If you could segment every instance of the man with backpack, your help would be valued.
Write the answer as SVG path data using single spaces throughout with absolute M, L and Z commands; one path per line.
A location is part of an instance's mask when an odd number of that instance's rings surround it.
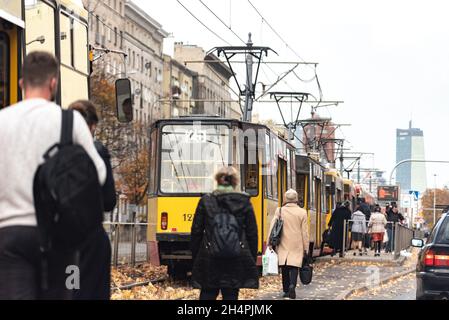
M 194 218 L 191 231 L 191 247 L 193 263 L 192 278 L 192 287 L 201 289 L 200 300 L 216 300 L 220 290 L 224 300 L 237 300 L 240 288 L 258 289 L 258 271 L 256 265 L 257 256 L 258 236 L 257 226 L 253 208 L 248 194 L 237 192 L 235 189 L 239 183 L 238 173 L 234 167 L 224 167 L 218 171 L 215 177 L 218 187 L 213 193 L 204 195 L 199 201 Z
M 24 92 L 24 100 L 0 111 L 0 144 L 2 148 L 0 160 L 0 299 L 70 299 L 72 294 L 78 283 L 74 251 L 65 246 L 64 241 L 60 242 L 53 239 L 53 234 L 59 234 L 63 240 L 71 241 L 63 234 L 66 230 L 57 228 L 63 222 L 69 225 L 67 219 L 74 214 L 66 200 L 75 198 L 77 194 L 62 194 L 64 181 L 70 187 L 72 182 L 70 178 L 59 179 L 61 172 L 49 171 L 47 163 L 54 164 L 54 168 L 60 168 L 65 164 L 67 172 L 73 172 L 70 166 L 77 167 L 69 153 L 61 150 L 75 150 L 56 146 L 64 135 L 67 139 L 69 144 L 77 147 L 78 160 L 86 160 L 86 153 L 90 162 L 84 169 L 97 181 L 91 182 L 90 189 L 80 188 L 81 192 L 89 192 L 104 183 L 106 176 L 105 164 L 95 149 L 92 137 L 85 121 L 79 113 L 74 111 L 68 118 L 67 129 L 63 135 L 62 112 L 60 107 L 53 102 L 58 88 L 59 62 L 51 53 L 36 51 L 25 56 L 23 67 L 23 76 L 19 83 Z M 48 234 L 41 230 L 42 223 L 46 218 L 53 223 L 48 228 Z M 84 205 L 88 209 L 97 203 L 85 203 L 78 201 L 77 207 Z M 61 159 L 58 155 L 64 155 L 73 162 L 53 161 Z M 57 188 L 47 188 L 52 181 Z M 48 176 L 42 177 L 39 173 L 47 172 Z M 70 225 L 74 231 L 79 225 Z M 52 239 L 51 246 L 46 246 L 50 243 L 47 238 Z M 97 201 L 101 201 L 101 190 Z M 36 214 L 38 207 L 41 214 Z

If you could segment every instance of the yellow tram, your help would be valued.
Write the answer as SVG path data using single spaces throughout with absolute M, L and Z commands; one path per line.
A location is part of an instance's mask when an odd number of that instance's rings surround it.
M 150 142 L 150 172 L 148 234 L 150 251 L 157 254 L 150 254 L 150 261 L 168 265 L 170 275 L 183 276 L 191 267 L 191 254 L 189 248 L 190 232 L 194 214 L 200 197 L 204 194 L 212 191 L 216 187 L 213 177 L 219 167 L 232 165 L 239 171 L 241 179 L 239 190 L 250 194 L 257 221 L 259 238 L 258 248 L 259 254 L 258 264 L 265 245 L 268 229 L 275 210 L 282 202 L 283 193 L 296 185 L 295 166 L 295 148 L 267 127 L 262 125 L 214 117 L 187 117 L 183 118 L 159 120 L 151 127 Z
M 81 0 L 18 0 L 12 1 L 0 0 L 0 109 L 15 103 L 21 99 L 21 91 L 17 82 L 21 76 L 21 67 L 24 55 L 35 50 L 47 51 L 53 53 L 60 60 L 60 78 L 58 94 L 55 101 L 59 104 L 65 106 L 77 99 L 88 99 L 88 83 L 89 70 L 88 47 L 88 13 L 83 6 Z

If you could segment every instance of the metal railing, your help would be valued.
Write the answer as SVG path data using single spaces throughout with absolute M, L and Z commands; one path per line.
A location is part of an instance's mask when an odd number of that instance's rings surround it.
M 401 251 L 406 249 L 410 247 L 411 241 L 414 235 L 414 230 L 404 226 L 398 223 L 388 222 L 385 228 L 385 233 L 387 233 L 388 239 L 384 246 L 390 253 L 394 254 L 395 258 L 399 257 Z M 342 254 L 344 255 L 346 251 L 350 250 L 352 246 L 352 236 L 351 227 L 354 220 L 344 220 L 343 230 L 342 245 Z M 369 233 L 366 233 L 364 239 L 363 243 L 363 247 L 372 247 L 372 242 L 370 239 Z M 369 221 L 366 221 L 367 232 L 369 229 Z
M 397 223 L 395 225 L 396 231 L 394 237 L 394 252 L 395 258 L 399 257 L 401 251 L 406 249 L 410 247 L 412 238 L 413 238 L 414 234 L 414 230 L 404 226 Z
M 130 264 L 134 266 L 137 262 L 149 261 L 147 242 L 147 233 L 148 223 L 134 223 L 112 222 L 104 222 L 103 225 L 108 235 L 111 242 L 112 252 L 112 263 L 115 267 L 119 264 Z

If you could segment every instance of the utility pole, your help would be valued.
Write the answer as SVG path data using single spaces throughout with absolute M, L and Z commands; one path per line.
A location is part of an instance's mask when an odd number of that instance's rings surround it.
M 359 156 L 358 163 L 357 178 L 358 184 L 360 184 L 360 158 Z
M 243 111 L 243 121 L 251 122 L 252 116 L 253 104 L 255 96 L 255 85 L 256 85 L 263 54 L 268 55 L 268 51 L 272 51 L 277 54 L 275 51 L 268 47 L 253 46 L 253 43 L 251 39 L 251 32 L 248 35 L 248 41 L 245 46 L 235 46 L 217 47 L 208 52 L 216 51 L 219 58 L 221 54 L 223 54 L 231 71 L 232 76 L 237 84 L 239 95 L 245 97 L 245 107 Z M 235 56 L 241 54 L 245 54 L 246 74 L 245 86 L 241 86 L 236 76 L 231 59 Z M 255 63 L 257 66 L 253 80 L 253 67 Z
M 249 52 L 246 56 L 246 72 L 247 80 L 246 78 L 245 99 L 245 106 L 244 110 L 243 121 L 251 122 L 254 96 L 254 90 L 252 81 L 253 65 L 253 57 Z M 253 45 L 251 38 L 251 33 L 249 33 L 248 38 L 247 46 L 250 50 Z
M 434 174 L 434 187 L 433 204 L 433 226 L 435 226 L 436 222 L 436 174 Z

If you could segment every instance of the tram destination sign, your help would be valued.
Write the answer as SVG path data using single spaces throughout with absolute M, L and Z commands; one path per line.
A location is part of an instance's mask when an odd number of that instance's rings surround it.
M 389 201 L 387 202 L 395 201 L 399 201 L 399 187 L 395 185 L 387 185 L 383 186 L 378 186 L 377 191 L 378 201 Z

